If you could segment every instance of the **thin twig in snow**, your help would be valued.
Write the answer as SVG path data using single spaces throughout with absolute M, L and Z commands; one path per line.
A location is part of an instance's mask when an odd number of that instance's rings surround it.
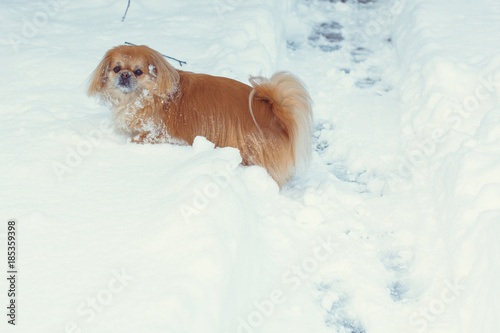
M 126 10 L 122 18 L 122 22 L 124 21 L 128 11 L 130 4 L 131 0 L 128 0 L 128 4 L 127 5 Z

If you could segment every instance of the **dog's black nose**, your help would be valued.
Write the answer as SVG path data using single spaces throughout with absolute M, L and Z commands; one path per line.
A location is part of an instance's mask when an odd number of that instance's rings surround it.
M 126 79 L 130 77 L 131 76 L 130 72 L 122 72 L 121 74 L 121 78 Z

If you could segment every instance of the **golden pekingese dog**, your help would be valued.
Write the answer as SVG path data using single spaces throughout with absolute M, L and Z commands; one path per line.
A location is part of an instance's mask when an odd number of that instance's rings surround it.
M 132 141 L 138 143 L 156 143 L 165 142 L 191 144 L 196 136 L 203 136 L 219 147 L 234 147 L 239 149 L 245 165 L 263 165 L 281 188 L 299 170 L 307 166 L 311 155 L 311 143 L 312 121 L 311 101 L 307 91 L 299 79 L 287 72 L 278 72 L 269 79 L 262 77 L 250 77 L 252 87 L 231 79 L 177 70 L 168 63 L 160 53 L 146 46 L 122 45 L 109 50 L 91 76 L 88 91 L 89 96 L 96 95 L 111 106 L 117 128 L 132 137 Z

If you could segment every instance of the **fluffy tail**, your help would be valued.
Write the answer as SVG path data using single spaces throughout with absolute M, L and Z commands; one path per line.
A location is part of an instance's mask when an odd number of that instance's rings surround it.
M 292 170 L 281 170 L 282 174 L 278 182 L 281 185 L 288 181 L 293 172 L 299 173 L 305 170 L 309 166 L 311 155 L 311 144 L 313 117 L 312 114 L 311 99 L 302 81 L 290 73 L 286 72 L 278 72 L 269 79 L 262 77 L 251 77 L 250 82 L 253 87 L 251 98 L 256 94 L 260 98 L 269 100 L 273 107 L 273 113 L 288 136 L 289 154 L 290 161 L 282 161 L 287 166 L 291 165 Z

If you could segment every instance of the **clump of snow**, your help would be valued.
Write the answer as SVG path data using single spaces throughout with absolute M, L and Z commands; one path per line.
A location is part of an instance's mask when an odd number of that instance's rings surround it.
M 153 65 L 149 65 L 148 67 L 148 71 L 151 76 L 156 77 L 155 68 L 155 66 Z
M 215 144 L 209 141 L 205 138 L 200 136 L 197 136 L 194 140 L 192 146 L 194 151 L 197 153 L 214 150 L 213 149 L 215 148 Z

